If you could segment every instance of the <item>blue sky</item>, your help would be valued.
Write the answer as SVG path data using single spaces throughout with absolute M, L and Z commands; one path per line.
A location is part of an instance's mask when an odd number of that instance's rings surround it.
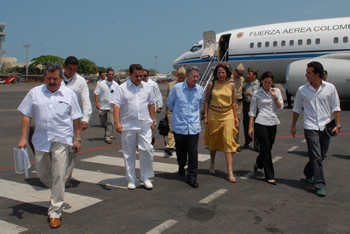
M 112 67 L 116 70 L 128 68 L 131 63 L 140 63 L 146 68 L 155 68 L 155 54 L 157 57 L 157 71 L 165 73 L 173 69 L 172 63 L 182 53 L 191 48 L 193 44 L 201 39 L 204 31 L 213 30 L 218 33 L 224 31 L 242 27 L 281 22 L 349 16 L 350 0 L 320 0 L 316 1 L 300 0 L 219 0 L 214 1 L 204 0 L 102 0 L 98 1 L 86 0 L 61 0 L 57 1 L 43 0 L 2 0 L 0 4 L 0 21 L 6 24 L 5 33 L 7 34 L 3 49 L 6 53 L 6 57 L 17 57 L 18 62 L 25 62 L 26 51 L 22 43 L 30 43 L 29 60 L 42 55 L 55 55 L 65 58 L 71 55 L 81 58 L 86 58 L 94 62 L 99 66 Z

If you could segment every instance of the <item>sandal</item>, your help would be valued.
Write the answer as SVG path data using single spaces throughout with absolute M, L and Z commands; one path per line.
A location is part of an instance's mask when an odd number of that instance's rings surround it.
M 215 174 L 215 164 L 214 163 L 210 163 L 209 173 L 211 174 Z
M 229 182 L 234 183 L 236 182 L 236 178 L 234 176 L 232 171 L 227 171 L 226 173 L 227 179 Z

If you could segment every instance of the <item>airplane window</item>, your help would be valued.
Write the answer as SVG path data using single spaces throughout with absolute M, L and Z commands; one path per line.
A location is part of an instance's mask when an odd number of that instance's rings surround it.
M 269 47 L 269 42 L 265 42 L 265 47 Z
M 201 49 L 202 47 L 202 45 L 194 45 L 190 50 L 191 52 L 195 52 Z
M 343 43 L 348 43 L 348 37 L 343 37 Z
M 311 39 L 307 39 L 307 45 L 311 45 L 312 41 Z
M 274 41 L 273 44 L 274 47 L 277 47 L 278 43 L 277 41 Z
M 289 44 L 290 46 L 294 46 L 294 40 L 290 40 Z
M 298 45 L 301 46 L 303 43 L 302 39 L 299 39 L 298 41 Z
M 336 45 L 339 41 L 339 38 L 338 37 L 334 37 L 334 42 Z
M 254 48 L 254 43 L 250 43 L 250 48 Z
M 257 47 L 260 48 L 261 48 L 262 44 L 261 42 L 258 42 Z
M 284 41 L 281 41 L 281 46 L 285 46 L 286 45 L 286 41 L 282 40 Z
M 320 44 L 320 38 L 317 38 L 315 41 L 316 44 Z

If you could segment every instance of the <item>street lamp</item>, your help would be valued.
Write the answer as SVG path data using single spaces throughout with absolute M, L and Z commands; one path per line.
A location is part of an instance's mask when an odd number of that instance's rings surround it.
M 154 55 L 155 61 L 155 77 L 157 73 L 156 74 L 157 70 L 157 55 Z
M 28 80 L 28 49 L 30 48 L 31 44 L 25 43 L 24 42 L 24 46 L 26 49 L 26 80 Z

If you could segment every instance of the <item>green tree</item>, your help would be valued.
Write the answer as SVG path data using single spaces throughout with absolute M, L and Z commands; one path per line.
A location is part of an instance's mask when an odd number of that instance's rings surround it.
M 63 64 L 65 60 L 62 58 L 57 56 L 49 55 L 42 55 L 42 56 L 35 58 L 31 59 L 32 63 L 31 65 L 35 66 L 40 64 L 44 66 L 45 66 L 50 63 L 57 62 L 55 63 Z
M 87 59 L 80 59 L 79 62 L 78 73 L 81 74 L 96 74 L 98 72 L 98 68 L 96 64 L 93 62 Z

